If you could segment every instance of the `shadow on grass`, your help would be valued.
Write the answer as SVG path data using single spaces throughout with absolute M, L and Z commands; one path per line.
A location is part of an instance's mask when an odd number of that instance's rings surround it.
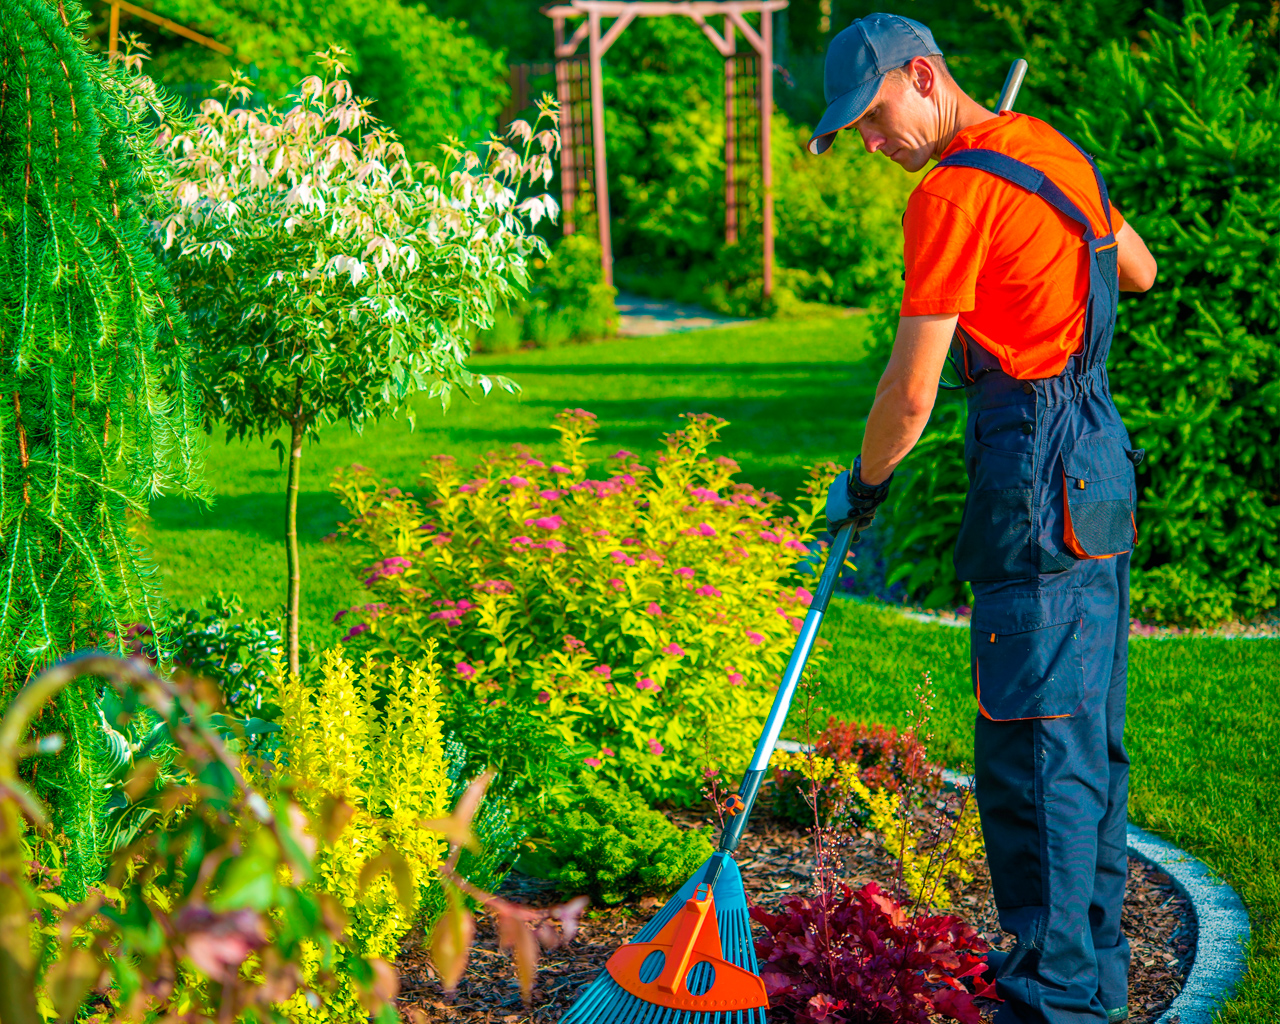
M 751 362 L 718 364 L 684 363 L 545 363 L 476 364 L 474 368 L 488 374 L 508 374 L 514 376 L 607 376 L 611 375 L 644 376 L 729 376 L 771 374 L 818 373 L 845 376 L 858 367 L 854 362 L 808 362 L 780 360 L 775 362 Z
M 151 504 L 151 522 L 158 530 L 221 530 L 255 537 L 283 545 L 285 493 L 281 492 L 261 492 L 217 497 L 212 508 L 205 508 L 180 498 L 162 497 Z M 349 517 L 335 495 L 327 491 L 304 491 L 299 493 L 298 527 L 300 541 L 317 541 L 335 530 L 337 523 Z

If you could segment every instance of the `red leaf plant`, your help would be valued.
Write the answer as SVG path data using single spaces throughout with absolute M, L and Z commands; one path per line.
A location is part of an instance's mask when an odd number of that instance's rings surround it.
M 797 1024 L 926 1024 L 937 1015 L 966 1024 L 981 1024 L 975 995 L 993 994 L 979 976 L 987 969 L 984 955 L 989 947 L 976 930 L 954 915 L 913 916 L 872 881 L 856 892 L 843 883 L 839 894 L 784 897 L 779 915 L 754 906 L 750 914 L 768 933 L 755 941 L 762 976 L 772 1007 L 792 1013 Z M 972 993 L 963 982 L 973 978 L 978 990 Z

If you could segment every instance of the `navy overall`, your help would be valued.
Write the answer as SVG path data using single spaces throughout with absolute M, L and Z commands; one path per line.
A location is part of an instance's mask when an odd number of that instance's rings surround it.
M 1082 347 L 1057 377 L 1021 381 L 1002 371 L 998 359 L 959 330 L 952 348 L 969 400 L 964 452 L 970 485 L 955 553 L 957 575 L 972 584 L 971 666 L 979 712 L 975 728 L 976 793 L 1001 926 L 1017 940 L 997 977 L 1000 1023 L 1057 1024 L 1119 1020 L 1127 1011 L 1128 944 L 1119 925 L 1125 884 L 1128 761 L 1123 742 L 1127 658 L 1129 553 L 1134 545 L 1135 467 L 1143 454 L 1133 449 L 1109 391 L 1106 363 L 1114 329 L 1118 288 L 1116 238 L 1096 236 L 1087 216 L 1044 174 L 1013 158 L 988 150 L 963 150 L 940 161 L 938 168 L 967 167 L 993 174 L 1035 193 L 1081 227 L 1090 276 Z M 1093 168 L 1107 224 L 1111 213 L 1105 183 Z

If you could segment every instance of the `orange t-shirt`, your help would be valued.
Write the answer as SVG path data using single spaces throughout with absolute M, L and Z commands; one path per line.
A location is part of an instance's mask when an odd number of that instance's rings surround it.
M 977 342 L 997 356 L 1003 369 L 1018 379 L 1033 379 L 1057 375 L 1082 342 L 1089 276 L 1087 250 L 1081 238 L 1082 227 L 1035 194 L 990 173 L 964 166 L 931 170 L 911 194 L 904 218 L 906 279 L 902 316 L 959 313 L 959 325 Z M 967 149 L 990 149 L 1017 159 L 1049 176 L 1089 219 L 1098 238 L 1125 223 L 1113 204 L 1108 229 L 1092 168 L 1069 142 L 1042 121 L 1024 114 L 1007 113 L 960 131 L 943 156 Z

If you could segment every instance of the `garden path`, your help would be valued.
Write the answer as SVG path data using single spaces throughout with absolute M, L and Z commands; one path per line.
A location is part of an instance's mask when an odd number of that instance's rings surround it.
M 756 322 L 752 320 L 724 317 L 699 306 L 644 297 L 621 291 L 617 295 L 615 303 L 620 315 L 619 335 L 623 337 L 645 337 Z

